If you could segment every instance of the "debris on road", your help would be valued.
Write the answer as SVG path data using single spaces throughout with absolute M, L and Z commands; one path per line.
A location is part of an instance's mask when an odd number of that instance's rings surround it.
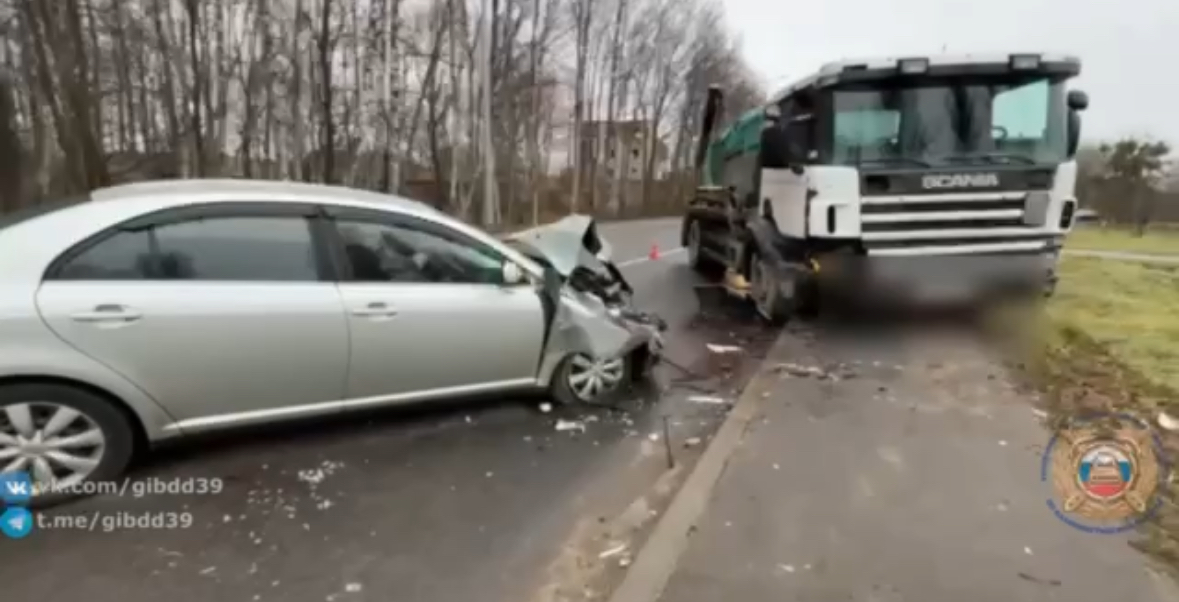
M 787 573 L 795 573 L 795 568 L 793 565 L 785 564 L 779 564 L 778 567 L 781 570 Z
M 1048 414 L 1046 411 L 1038 409 L 1033 409 L 1032 412 L 1035 417 L 1040 420 L 1045 420 L 1048 418 Z
M 606 550 L 599 554 L 599 559 L 607 559 L 622 553 L 626 551 L 628 546 L 625 544 L 620 544 L 610 549 Z
M 791 363 L 779 363 L 772 368 L 776 372 L 789 374 L 793 376 L 819 378 L 831 378 L 832 375 L 827 371 L 821 368 L 814 366 L 807 366 Z
M 1179 419 L 1175 418 L 1164 411 L 1161 411 L 1158 416 L 1157 421 L 1160 427 L 1168 431 L 1179 431 Z
M 714 396 L 693 395 L 687 398 L 688 402 L 707 404 L 728 404 L 729 402 L 725 398 Z
M 555 430 L 559 432 L 570 431 L 579 431 L 583 433 L 587 430 L 585 423 L 583 421 L 579 421 L 559 419 L 556 423 Z
M 705 345 L 709 351 L 716 354 L 722 354 L 739 353 L 743 351 L 743 347 L 732 345 L 722 345 L 709 343 Z
M 362 584 L 354 582 L 352 582 L 345 585 L 345 591 L 349 593 L 357 593 L 363 590 Z
M 216 571 L 216 567 L 214 566 L 210 566 L 203 569 L 198 573 L 201 575 L 208 575 Z
M 686 439 L 684 443 L 685 447 L 693 447 L 701 443 L 701 438 L 697 437 L 693 437 Z
M 1043 585 L 1058 586 L 1062 585 L 1062 581 L 1055 579 L 1043 579 L 1024 572 L 1016 573 L 1020 578 L 1030 582 Z
M 552 412 L 552 404 L 547 402 L 541 402 L 538 407 L 539 411 L 546 414 Z

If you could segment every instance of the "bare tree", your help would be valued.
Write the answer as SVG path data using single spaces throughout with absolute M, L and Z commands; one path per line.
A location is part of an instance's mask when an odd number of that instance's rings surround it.
M 335 182 L 431 198 L 440 206 L 493 227 L 499 222 L 539 221 L 553 210 L 646 211 L 657 205 L 628 194 L 631 148 L 622 124 L 641 124 L 644 198 L 672 198 L 650 192 L 675 180 L 667 172 L 685 168 L 682 147 L 690 145 L 699 99 L 709 83 L 759 93 L 724 28 L 702 27 L 699 15 L 720 13 L 705 0 L 487 0 L 482 8 L 471 0 L 431 0 L 411 8 L 397 0 L 343 3 L 323 0 L 0 0 L 0 49 L 7 88 L 0 91 L 0 151 L 4 158 L 3 209 L 134 179 L 225 175 Z M 572 190 L 552 168 L 557 155 L 570 159 Z M 612 173 L 603 164 L 611 153 L 616 157 Z

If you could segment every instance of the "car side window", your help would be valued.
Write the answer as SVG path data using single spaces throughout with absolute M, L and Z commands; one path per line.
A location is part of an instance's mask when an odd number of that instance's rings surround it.
M 416 228 L 410 225 L 341 219 L 337 224 L 354 282 L 441 283 L 502 284 L 503 257 L 492 249 L 457 234 L 451 236 L 432 229 Z
M 149 277 L 152 260 L 150 238 L 148 230 L 117 232 L 89 247 L 62 265 L 56 277 L 63 280 L 142 280 Z
M 156 275 L 163 279 L 234 281 L 317 281 L 319 277 L 312 238 L 307 220 L 300 217 L 243 217 L 207 218 L 158 226 L 153 229 Z
M 142 230 L 119 232 L 87 249 L 62 266 L 56 278 L 68 280 L 192 280 L 215 281 L 319 281 L 319 275 L 308 221 L 299 217 L 243 217 L 213 217 L 160 225 Z

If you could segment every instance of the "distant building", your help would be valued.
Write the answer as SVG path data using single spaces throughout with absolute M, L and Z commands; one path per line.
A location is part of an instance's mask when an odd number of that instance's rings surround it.
M 588 173 L 596 164 L 599 168 L 598 175 L 613 178 L 616 170 L 626 168 L 624 178 L 630 180 L 642 180 L 646 164 L 645 152 L 647 148 L 645 138 L 650 129 L 647 122 L 635 120 L 613 122 L 589 121 L 582 124 L 581 133 L 581 166 L 584 173 Z M 666 175 L 668 168 L 668 147 L 663 141 L 657 139 L 654 146 L 655 158 L 653 178 L 658 179 Z M 625 153 L 623 157 L 617 157 L 619 140 Z M 599 138 L 605 133 L 604 145 L 599 145 Z

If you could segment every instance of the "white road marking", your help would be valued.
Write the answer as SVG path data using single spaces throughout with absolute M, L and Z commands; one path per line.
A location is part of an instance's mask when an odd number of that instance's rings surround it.
M 656 261 L 658 260 L 653 260 L 648 257 L 639 257 L 620 262 L 616 265 L 620 268 L 638 264 L 650 261 Z M 681 247 L 660 252 L 660 257 L 681 253 L 685 251 L 685 248 Z

